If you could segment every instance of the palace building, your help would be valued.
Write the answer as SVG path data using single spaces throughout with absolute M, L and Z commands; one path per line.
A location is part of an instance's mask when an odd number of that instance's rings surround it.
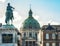
M 40 33 L 41 37 L 41 46 L 60 46 L 60 25 L 53 25 L 47 24 L 49 25 L 43 25 L 43 26 Z
M 38 46 L 37 40 L 38 42 L 38 36 L 40 28 L 40 26 L 37 20 L 36 21 L 32 15 L 33 13 L 31 9 L 30 8 L 28 18 L 23 22 L 23 26 L 20 31 L 22 35 L 22 46 Z

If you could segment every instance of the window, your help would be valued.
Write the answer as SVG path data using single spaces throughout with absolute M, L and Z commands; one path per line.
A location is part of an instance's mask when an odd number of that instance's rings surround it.
M 2 43 L 12 43 L 13 41 L 13 35 L 11 34 L 2 34 Z
M 33 42 L 33 46 L 37 45 L 36 44 L 34 40 Z
M 46 37 L 46 39 L 49 39 L 49 34 L 47 32 Z
M 55 39 L 56 37 L 54 32 L 52 35 L 52 39 Z
M 60 32 L 58 35 L 58 39 L 60 39 Z
M 24 37 L 26 37 L 26 33 L 24 31 Z
M 32 46 L 32 41 L 29 41 L 29 46 Z
M 26 46 L 28 46 L 28 41 L 26 41 Z
M 37 41 L 37 33 L 35 33 L 35 37 Z
M 49 43 L 46 43 L 46 46 L 49 46 Z
M 35 32 L 33 32 L 33 36 L 35 39 L 36 35 L 35 37 Z
M 30 29 L 32 29 L 32 26 L 30 21 L 29 28 Z
M 60 46 L 60 42 L 59 45 Z
M 32 37 L 32 32 L 30 32 L 29 35 L 29 37 Z
M 52 43 L 52 46 L 56 46 L 55 43 Z

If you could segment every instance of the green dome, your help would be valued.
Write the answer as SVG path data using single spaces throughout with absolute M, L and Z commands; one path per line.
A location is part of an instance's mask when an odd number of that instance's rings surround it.
M 24 21 L 23 26 L 23 28 L 26 29 L 40 29 L 40 26 L 38 22 L 37 23 L 37 19 L 36 21 L 33 17 L 29 17 Z
M 33 18 L 32 15 L 33 14 L 31 8 L 29 12 L 29 17 L 24 21 L 23 25 L 23 29 L 32 29 L 39 30 L 40 29 L 40 25 L 39 25 L 38 21 Z

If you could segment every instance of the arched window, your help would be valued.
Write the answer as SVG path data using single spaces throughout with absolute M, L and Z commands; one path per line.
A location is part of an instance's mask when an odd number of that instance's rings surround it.
M 56 37 L 55 33 L 52 33 L 52 39 L 55 39 Z
M 50 34 L 46 33 L 46 39 L 49 39 L 49 35 Z

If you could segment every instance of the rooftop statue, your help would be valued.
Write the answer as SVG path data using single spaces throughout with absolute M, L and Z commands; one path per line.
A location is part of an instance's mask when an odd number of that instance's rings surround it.
M 9 5 L 11 4 L 9 2 L 6 10 L 6 14 L 5 23 L 8 24 L 9 24 L 10 19 L 11 21 L 11 25 L 12 23 L 14 18 L 13 13 L 13 11 L 15 8 Z

